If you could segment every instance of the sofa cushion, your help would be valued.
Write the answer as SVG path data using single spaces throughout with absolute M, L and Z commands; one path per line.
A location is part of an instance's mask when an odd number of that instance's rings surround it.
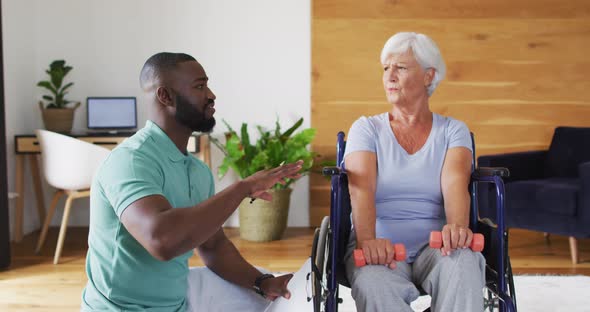
M 578 201 L 578 194 L 580 190 L 580 183 L 579 179 L 558 178 L 552 178 L 548 179 L 518 181 L 506 184 L 506 191 L 507 195 L 506 199 L 508 209 L 513 210 L 527 210 L 533 213 L 540 211 L 547 213 L 572 217 L 576 216 Z M 510 211 L 507 211 L 508 215 L 510 215 Z
M 590 127 L 583 128 L 569 127 L 558 127 L 555 130 L 547 156 L 545 166 L 545 177 L 565 177 L 574 178 L 578 176 L 578 164 L 585 162 L 590 161 Z

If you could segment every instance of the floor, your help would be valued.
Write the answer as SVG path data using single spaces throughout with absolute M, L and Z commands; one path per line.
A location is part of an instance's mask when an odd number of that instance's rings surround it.
M 39 255 L 35 254 L 34 249 L 38 236 L 38 232 L 27 235 L 21 243 L 12 245 L 12 264 L 7 270 L 0 272 L 0 311 L 79 311 L 81 292 L 86 282 L 86 276 L 84 270 L 84 262 L 86 251 L 87 228 L 69 228 L 63 253 L 60 264 L 56 266 L 52 264 L 54 250 L 57 238 L 57 227 L 49 230 L 46 246 Z M 515 274 L 580 274 L 590 276 L 590 239 L 579 240 L 580 257 L 581 261 L 578 265 L 572 265 L 569 253 L 569 245 L 567 237 L 551 236 L 548 245 L 542 233 L 520 230 L 510 230 L 510 255 Z M 266 243 L 256 243 L 240 240 L 238 229 L 230 228 L 225 232 L 247 260 L 257 266 L 264 267 L 272 271 L 296 271 L 310 254 L 313 228 L 288 228 L 283 240 Z M 196 255 L 190 259 L 190 266 L 202 266 L 201 259 Z

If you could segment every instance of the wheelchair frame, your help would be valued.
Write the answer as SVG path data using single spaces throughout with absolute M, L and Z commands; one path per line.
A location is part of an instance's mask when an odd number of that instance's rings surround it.
M 503 178 L 509 176 L 509 169 L 503 168 L 475 167 L 475 147 L 472 133 L 472 144 L 473 154 L 472 175 L 469 189 L 471 198 L 470 227 L 474 233 L 483 233 L 485 238 L 485 246 L 482 252 L 486 260 L 486 285 L 487 291 L 484 297 L 484 310 L 495 311 L 495 307 L 501 312 L 516 312 L 516 297 L 511 266 L 508 254 L 508 232 L 505 226 L 504 217 L 504 200 L 505 194 Z M 313 303 L 315 312 L 337 312 L 341 300 L 338 296 L 338 285 L 350 287 L 345 272 L 344 257 L 351 227 L 350 214 L 351 210 L 348 189 L 348 180 L 343 160 L 345 144 L 344 132 L 339 132 L 337 136 L 337 167 L 323 167 L 323 175 L 331 177 L 330 216 L 323 219 L 321 227 L 315 230 L 311 258 Z M 493 224 L 490 219 L 479 219 L 477 211 L 477 189 L 478 183 L 491 183 L 495 185 L 496 191 L 497 224 Z

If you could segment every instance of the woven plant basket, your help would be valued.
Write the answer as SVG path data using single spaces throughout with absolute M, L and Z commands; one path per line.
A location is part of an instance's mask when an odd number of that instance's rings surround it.
M 43 121 L 46 129 L 50 131 L 64 133 L 71 132 L 74 116 L 75 110 L 80 106 L 80 102 L 75 103 L 75 105 L 71 108 L 44 108 L 43 103 L 39 101 L 39 104 L 42 114 Z
M 250 204 L 250 198 L 244 199 L 239 207 L 240 235 L 243 239 L 251 241 L 262 242 L 277 240 L 281 238 L 286 227 L 289 209 L 289 205 L 291 189 L 285 189 L 281 190 L 276 190 L 271 192 L 273 196 L 272 202 L 259 199 Z

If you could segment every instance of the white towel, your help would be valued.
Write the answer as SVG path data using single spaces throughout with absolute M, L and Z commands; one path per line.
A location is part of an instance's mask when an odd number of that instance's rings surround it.
M 313 311 L 313 303 L 307 301 L 308 295 L 311 296 L 310 290 L 311 285 L 307 285 L 306 277 L 311 270 L 310 259 L 308 259 L 290 281 L 287 287 L 291 293 L 291 298 L 288 300 L 282 297 L 278 298 L 273 302 L 266 300 L 252 290 L 235 285 L 223 279 L 206 267 L 195 267 L 190 269 L 188 278 L 187 301 L 187 311 L 194 312 L 232 312 L 236 311 L 253 312 L 289 312 L 293 311 L 300 312 Z M 258 269 L 266 273 L 269 271 L 259 268 Z
M 270 302 L 253 291 L 231 283 L 223 279 L 206 267 L 195 267 L 190 269 L 188 278 L 187 301 L 187 311 L 194 312 L 232 312 L 236 311 L 253 312 L 260 312 L 266 309 Z
M 311 270 L 311 258 L 310 257 L 294 275 L 287 287 L 291 293 L 290 299 L 286 299 L 282 297 L 275 299 L 264 312 L 313 312 L 313 301 L 308 301 L 308 298 L 311 298 L 311 281 L 307 282 L 307 277 Z

